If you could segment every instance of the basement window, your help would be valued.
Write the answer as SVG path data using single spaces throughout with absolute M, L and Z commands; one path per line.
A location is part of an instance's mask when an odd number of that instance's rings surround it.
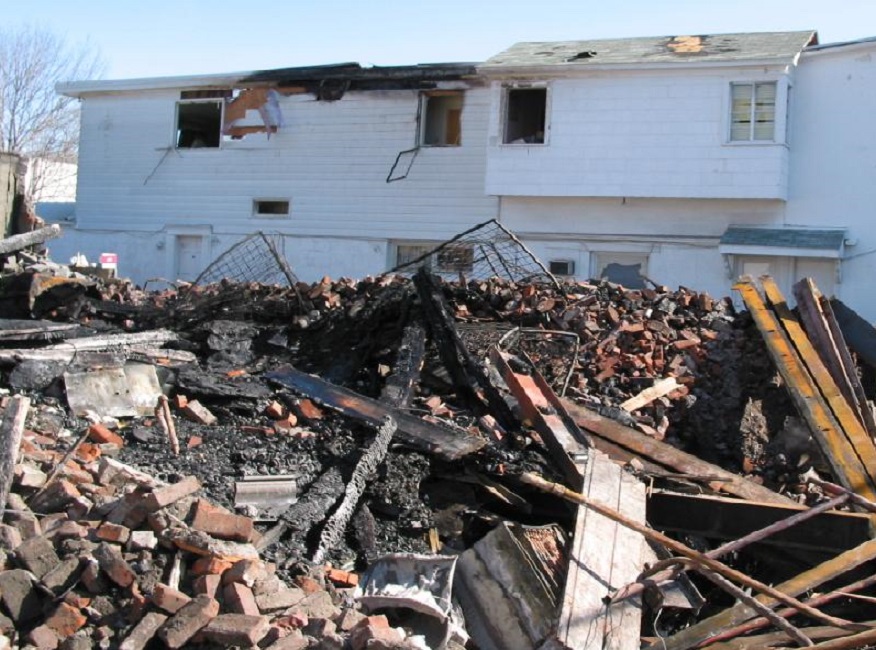
M 290 200 L 265 199 L 257 200 L 253 201 L 253 211 L 254 215 L 259 216 L 271 217 L 286 216 L 290 213 Z
M 410 243 L 406 244 L 396 244 L 396 267 L 412 263 L 419 260 L 418 265 L 403 269 L 403 272 L 412 272 L 419 268 L 425 268 L 434 273 L 464 273 L 471 272 L 474 267 L 474 249 L 472 245 L 466 244 L 451 244 L 436 251 L 437 244 L 423 243 Z
M 445 247 L 438 251 L 436 261 L 436 271 L 443 273 L 472 272 L 474 265 L 474 250 L 472 245 L 458 244 Z
M 176 148 L 219 148 L 222 120 L 222 101 L 200 101 L 184 102 L 177 102 L 176 129 Z
M 762 83 L 731 83 L 731 114 L 730 141 L 737 142 L 773 141 L 775 137 L 775 127 L 777 86 L 776 82 L 766 82 Z
M 421 144 L 425 146 L 459 146 L 461 142 L 461 117 L 463 101 L 463 93 L 458 91 L 436 91 L 423 94 L 421 98 Z
M 396 258 L 395 267 L 409 264 L 421 258 L 431 252 L 435 248 L 436 244 L 398 244 L 396 247 Z M 428 268 L 429 258 L 423 258 L 415 268 L 419 268 L 425 266 Z
M 648 258 L 647 254 L 600 252 L 594 255 L 594 262 L 593 277 L 600 280 L 606 280 L 612 283 L 621 285 L 629 289 L 641 289 L 645 288 Z
M 504 135 L 502 140 L 506 144 L 543 144 L 545 140 L 545 131 L 547 107 L 547 88 L 510 88 L 506 90 Z

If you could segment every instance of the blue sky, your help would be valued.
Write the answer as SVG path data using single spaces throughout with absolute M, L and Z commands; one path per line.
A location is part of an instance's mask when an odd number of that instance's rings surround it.
M 139 2 L 120 0 L 33 0 L 9 3 L 3 9 L 3 22 L 8 28 L 27 23 L 49 29 L 75 43 L 89 41 L 99 49 L 108 63 L 106 79 L 239 71 L 352 61 L 380 65 L 459 61 L 481 61 L 516 42 L 756 31 L 818 30 L 821 43 L 876 36 L 876 0 L 544 0 L 443 0 L 431 2 L 384 0 L 354 2 L 350 0 L 232 2 L 227 0 L 143 0 Z

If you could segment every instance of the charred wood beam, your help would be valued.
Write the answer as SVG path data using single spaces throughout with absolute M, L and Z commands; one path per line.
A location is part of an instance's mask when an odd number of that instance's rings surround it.
M 329 383 L 319 378 L 299 371 L 290 366 L 265 375 L 267 379 L 306 396 L 327 407 L 332 408 L 350 417 L 378 426 L 389 416 L 398 424 L 398 438 L 414 449 L 436 455 L 446 460 L 456 460 L 480 449 L 486 445 L 486 440 L 471 434 L 465 430 L 445 424 L 432 423 L 398 409 Z
M 0 240 L 0 255 L 5 255 L 19 251 L 33 245 L 44 243 L 46 241 L 59 237 L 62 233 L 60 226 L 56 224 L 39 229 L 16 235 Z
M 414 283 L 419 293 L 430 331 L 437 344 L 442 360 L 462 397 L 466 399 L 477 415 L 491 414 L 507 431 L 517 428 L 517 421 L 501 394 L 491 381 L 486 365 L 477 361 L 466 348 L 458 333 L 443 296 L 432 275 L 424 267 L 414 277 Z M 478 394 L 475 386 L 479 386 L 483 394 L 483 401 Z
M 30 406 L 30 398 L 17 395 L 11 398 L 0 419 L 0 512 L 5 509 L 13 478 L 15 466 L 17 462 L 27 414 Z
M 367 482 L 384 460 L 397 425 L 391 418 L 387 418 L 383 425 L 379 429 L 376 436 L 358 462 L 351 479 L 347 484 L 343 500 L 340 505 L 329 518 L 322 531 L 319 545 L 313 556 L 313 562 L 318 565 L 324 560 L 326 553 L 335 548 L 342 538 L 347 525 L 352 517 L 359 501 L 367 486 Z
M 639 533 L 649 539 L 661 544 L 671 551 L 691 561 L 700 570 L 710 571 L 795 609 L 801 614 L 818 621 L 841 628 L 855 630 L 860 629 L 856 624 L 828 615 L 773 587 L 751 577 L 646 526 L 628 518 L 611 508 L 580 493 L 575 492 L 559 484 L 550 482 L 533 473 L 525 473 L 520 476 L 521 482 L 586 507 L 599 514 Z
M 631 451 L 657 464 L 684 474 L 721 477 L 709 482 L 709 487 L 716 491 L 720 491 L 749 500 L 781 504 L 796 504 L 792 500 L 754 482 L 684 452 L 613 420 L 600 415 L 567 399 L 560 399 L 578 426 L 596 437 L 605 439 L 623 448 Z
M 398 408 L 406 407 L 409 403 L 419 376 L 425 353 L 425 330 L 422 325 L 416 324 L 405 328 L 397 356 L 393 374 L 388 378 L 382 392 L 381 401 Z

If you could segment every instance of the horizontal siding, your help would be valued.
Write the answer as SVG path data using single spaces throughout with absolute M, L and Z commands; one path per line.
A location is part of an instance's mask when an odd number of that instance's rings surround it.
M 730 82 L 764 78 L 778 79 L 777 72 L 719 71 L 696 73 L 635 73 L 599 74 L 549 81 L 549 110 L 547 144 L 543 145 L 502 145 L 502 86 L 498 81 L 493 84 L 486 187 L 489 194 L 519 196 L 539 196 L 782 199 L 786 198 L 788 149 L 782 144 L 726 144 L 729 104 L 728 90 Z M 784 120 L 778 107 L 778 121 Z
M 384 182 L 399 153 L 415 146 L 418 95 L 415 91 L 351 92 L 338 102 L 317 102 L 309 95 L 286 97 L 281 104 L 287 126 L 269 139 L 259 133 L 220 149 L 172 150 L 176 92 L 158 92 L 87 98 L 84 103 L 77 213 L 80 228 L 159 231 L 167 224 L 210 224 L 216 233 L 247 232 L 261 228 L 303 236 L 354 236 L 397 239 L 414 238 L 442 239 L 497 215 L 497 199 L 484 194 L 486 135 L 490 104 L 488 89 L 467 90 L 463 110 L 462 147 L 421 148 L 406 179 L 388 183 Z M 289 198 L 293 207 L 289 219 L 254 219 L 250 212 L 255 198 Z

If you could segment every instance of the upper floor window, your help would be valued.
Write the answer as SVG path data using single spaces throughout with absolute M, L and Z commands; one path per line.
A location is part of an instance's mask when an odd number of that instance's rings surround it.
M 461 118 L 463 102 L 463 93 L 459 91 L 435 91 L 422 94 L 421 144 L 425 146 L 459 146 L 461 142 Z
M 206 147 L 215 148 L 220 146 L 222 123 L 222 109 L 223 101 L 180 101 L 177 105 L 175 147 L 180 148 L 202 148 Z
M 739 142 L 752 141 L 775 141 L 777 82 L 759 82 L 757 83 L 731 83 L 731 110 L 730 141 Z
M 508 144 L 543 144 L 545 140 L 545 132 L 547 108 L 547 88 L 510 88 L 506 89 L 503 143 Z

